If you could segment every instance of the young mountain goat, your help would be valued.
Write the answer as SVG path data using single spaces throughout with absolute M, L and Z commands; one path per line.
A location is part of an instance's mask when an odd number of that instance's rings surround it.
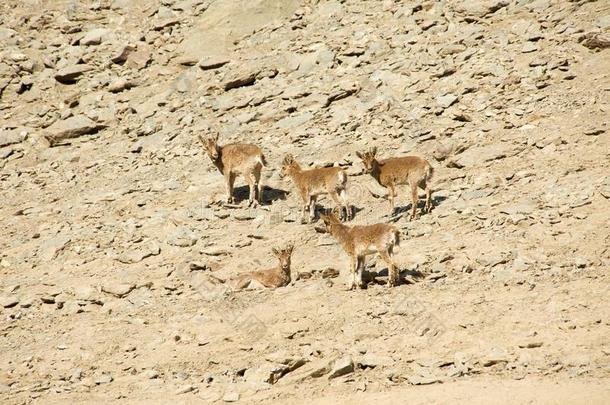
M 418 201 L 418 187 L 424 189 L 426 193 L 426 202 L 424 211 L 429 213 L 432 207 L 431 198 L 432 191 L 430 185 L 434 171 L 429 162 L 424 159 L 413 156 L 390 158 L 379 160 L 376 157 L 377 148 L 375 147 L 369 151 L 364 153 L 356 152 L 357 156 L 361 158 L 366 172 L 371 175 L 381 185 L 388 188 L 390 205 L 393 214 L 395 208 L 394 199 L 396 194 L 395 189 L 395 185 L 408 184 L 411 190 L 412 204 L 411 219 L 415 218 Z
M 205 138 L 200 135 L 199 138 L 212 162 L 223 175 L 225 179 L 227 192 L 227 203 L 234 203 L 235 201 L 233 189 L 236 176 L 240 174 L 244 177 L 249 186 L 249 206 L 255 206 L 263 203 L 263 187 L 261 181 L 261 170 L 266 164 L 265 158 L 260 148 L 256 145 L 243 143 L 233 143 L 222 146 L 218 146 L 218 133 L 214 136 Z
M 303 215 L 309 209 L 309 222 L 313 221 L 315 217 L 315 211 L 317 196 L 324 194 L 328 194 L 334 201 L 341 213 L 341 218 L 351 219 L 352 215 L 352 210 L 350 205 L 347 200 L 346 185 L 347 187 L 347 175 L 343 169 L 339 167 L 323 167 L 304 170 L 290 153 L 284 158 L 281 170 L 281 176 L 290 176 L 303 202 Z
M 399 281 L 399 273 L 397 268 L 392 259 L 392 256 L 394 247 L 399 245 L 400 239 L 400 233 L 398 229 L 391 224 L 380 223 L 371 225 L 349 226 L 341 223 L 334 213 L 329 214 L 322 214 L 320 216 L 324 223 L 326 232 L 333 236 L 341 245 L 346 253 L 350 256 L 351 261 L 350 276 L 348 284 L 349 288 L 353 289 L 357 287 L 364 288 L 363 273 L 365 266 L 365 257 L 371 254 L 378 253 L 388 266 L 389 277 L 388 282 L 388 286 L 392 287 L 397 285 Z

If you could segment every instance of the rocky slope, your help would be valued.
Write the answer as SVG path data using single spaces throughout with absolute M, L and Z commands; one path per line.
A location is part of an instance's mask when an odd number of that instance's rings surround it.
M 357 1 L 188 0 L 10 1 L 0 4 L 0 276 L 0 397 L 4 403 L 97 401 L 295 403 L 314 397 L 321 403 L 382 401 L 399 404 L 402 398 L 431 398 L 440 402 L 480 397 L 488 387 L 514 387 L 514 398 L 502 388 L 493 391 L 502 400 L 556 403 L 586 390 L 588 403 L 601 403 L 610 395 L 609 212 L 610 9 L 605 1 Z M 288 180 L 279 178 L 278 167 L 285 153 L 292 153 L 304 164 L 344 166 L 350 175 L 349 195 L 358 211 L 353 223 L 395 222 L 405 235 L 395 259 L 402 269 L 403 285 L 389 290 L 384 284 L 387 273 L 382 261 L 368 259 L 372 282 L 365 291 L 344 291 L 348 259 L 333 239 L 300 222 L 299 203 Z M 435 210 L 413 221 L 389 214 L 384 190 L 365 174 L 355 153 L 375 145 L 382 156 L 415 154 L 429 159 L 436 168 Z M 222 142 L 247 141 L 261 145 L 270 163 L 265 175 L 267 205 L 246 209 L 247 188 L 238 187 L 239 206 L 224 206 L 224 182 L 197 142 L 197 134 L 218 130 Z M 221 278 L 275 264 L 270 248 L 294 242 L 292 285 L 284 288 L 225 294 L 208 282 L 210 273 Z M 410 199 L 402 189 L 397 203 L 407 212 Z

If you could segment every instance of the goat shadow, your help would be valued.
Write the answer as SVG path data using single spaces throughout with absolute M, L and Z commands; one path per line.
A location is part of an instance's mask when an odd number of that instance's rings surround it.
M 421 272 L 417 270 L 399 270 L 399 284 L 414 284 L 418 280 L 424 278 L 425 275 Z M 386 284 L 387 281 L 378 280 L 375 278 L 379 276 L 384 277 L 389 277 L 389 269 L 385 268 L 378 271 L 365 269 L 364 279 L 370 282 L 380 284 Z
M 289 193 L 288 191 L 276 188 L 270 186 L 264 185 L 263 190 L 263 198 L 262 205 L 265 205 L 274 201 L 279 200 L 286 200 Z M 242 186 L 234 187 L 234 197 L 237 204 L 243 201 L 248 200 L 250 191 L 249 186 L 246 185 Z
M 395 207 L 394 211 L 391 216 L 402 214 L 411 211 L 412 207 L 412 202 L 405 206 L 399 206 Z M 448 198 L 444 196 L 432 196 L 431 201 L 431 211 L 433 211 L 439 204 Z M 425 199 L 419 198 L 417 208 L 419 211 L 425 207 Z

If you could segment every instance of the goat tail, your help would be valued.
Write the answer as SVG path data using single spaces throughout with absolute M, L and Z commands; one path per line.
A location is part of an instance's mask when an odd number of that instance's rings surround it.
M 265 157 L 263 153 L 262 152 L 259 156 L 259 160 L 263 167 L 265 167 L 267 166 L 267 162 Z
M 398 229 L 394 229 L 394 245 L 396 246 L 400 246 L 401 233 Z
M 426 180 L 427 182 L 431 181 L 434 175 L 434 169 L 429 163 L 428 165 L 426 175 Z
M 338 176 L 339 184 L 345 186 L 347 182 L 347 176 L 344 170 L 340 170 L 338 173 Z

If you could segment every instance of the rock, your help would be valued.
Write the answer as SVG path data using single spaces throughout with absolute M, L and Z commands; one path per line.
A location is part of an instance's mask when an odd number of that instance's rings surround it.
M 127 59 L 127 65 L 134 68 L 138 69 L 142 69 L 148 66 L 151 60 L 151 54 L 150 50 L 146 49 L 138 49 L 138 50 L 130 53 Z
M 506 351 L 500 348 L 495 347 L 490 350 L 488 355 L 481 360 L 481 364 L 485 367 L 488 367 L 502 362 L 507 363 L 510 361 L 510 358 Z
M 94 382 L 96 385 L 107 384 L 113 381 L 113 377 L 110 374 L 106 373 L 102 373 L 94 379 Z
M 542 346 L 543 346 L 543 342 L 539 341 L 527 341 L 529 342 L 520 343 L 519 346 L 521 348 L 538 348 Z
M 150 369 L 146 369 L 148 370 L 145 370 L 140 374 L 144 377 L 148 379 L 155 379 L 159 377 L 159 372 L 155 371 L 157 370 Z
M 251 368 L 245 371 L 244 378 L 249 382 L 255 384 L 265 383 L 266 384 L 274 384 L 285 374 L 289 371 L 289 367 L 283 364 L 265 363 L 255 368 Z
M 335 361 L 334 359 L 329 360 L 327 359 L 317 359 L 301 367 L 296 370 L 285 375 L 278 383 L 278 385 L 290 385 L 302 382 L 310 378 L 318 378 L 324 376 L 330 372 Z
M 428 385 L 442 382 L 442 379 L 438 377 L 434 376 L 429 376 L 413 375 L 407 378 L 407 379 L 411 384 L 416 385 Z
M 83 38 L 79 40 L 80 45 L 97 45 L 101 44 L 103 40 L 110 32 L 108 29 L 100 28 L 96 28 L 86 33 Z
M 329 375 L 328 376 L 329 379 L 335 378 L 350 373 L 354 371 L 354 364 L 353 360 L 350 356 L 346 356 L 337 360 L 333 365 Z
M 239 401 L 240 397 L 239 393 L 235 392 L 228 392 L 226 393 L 225 393 L 222 399 L 225 402 L 235 402 Z
M 522 53 L 530 53 L 538 50 L 538 46 L 536 43 L 530 42 L 526 42 L 528 43 L 525 43 L 521 50 Z
M 113 80 L 108 86 L 107 90 L 113 93 L 121 92 L 121 91 L 135 87 L 135 84 L 132 82 L 123 78 L 120 78 Z
M 19 299 L 15 296 L 0 296 L 0 306 L 6 308 L 11 308 L 15 306 L 19 303 Z
M 153 25 L 152 29 L 155 31 L 160 31 L 165 28 L 171 26 L 180 24 L 179 20 L 175 18 L 164 18 L 158 20 L 153 23 Z
M 454 103 L 458 101 L 458 96 L 457 96 L 453 94 L 445 94 L 447 95 L 440 96 L 436 98 L 436 102 L 439 106 L 443 108 L 447 108 L 454 104 Z
M 180 65 L 185 66 L 193 66 L 197 64 L 199 60 L 195 57 L 189 55 L 185 55 L 175 59 L 175 62 Z
M 61 141 L 67 139 L 72 139 L 83 135 L 95 133 L 97 131 L 106 127 L 106 124 L 95 122 L 89 118 L 83 115 L 75 115 L 64 120 L 56 122 L 48 128 L 46 138 L 52 146 Z
M 78 64 L 63 68 L 56 72 L 54 76 L 57 81 L 64 84 L 73 84 L 77 82 L 81 77 L 85 73 L 94 69 L 90 66 L 85 64 Z
M 349 96 L 358 92 L 360 88 L 357 83 L 342 83 L 331 90 L 330 94 L 328 95 L 324 104 L 324 107 L 328 107 L 332 103 L 339 100 L 343 99 Z
M 135 284 L 123 283 L 111 283 L 102 285 L 101 290 L 116 297 L 121 298 L 129 294 L 135 288 Z
M 188 227 L 184 226 L 179 226 L 168 236 L 167 241 L 168 245 L 183 247 L 188 247 L 192 246 L 197 242 L 198 238 Z
M 461 0 L 455 7 L 457 13 L 470 17 L 481 18 L 494 13 L 500 9 L 505 7 L 509 4 L 509 0 Z
M 279 120 L 276 124 L 277 128 L 287 129 L 294 128 L 304 124 L 309 121 L 313 118 L 313 114 L 310 112 L 306 112 L 304 113 L 286 117 Z
M 245 86 L 249 86 L 255 83 L 258 71 L 239 71 L 235 72 L 231 72 L 225 79 L 223 83 L 223 87 L 225 91 Z
M 67 236 L 63 236 L 59 235 L 61 236 L 52 237 L 46 240 L 41 246 L 39 251 L 39 255 L 40 259 L 46 262 L 50 261 L 56 258 L 59 253 L 66 247 L 71 240 L 71 238 Z
M 4 129 L 0 130 L 0 147 L 9 146 L 7 145 L 17 144 L 22 142 L 27 139 L 28 133 L 27 129 L 21 128 L 17 128 L 13 129 Z
M 208 56 L 201 59 L 197 64 L 202 70 L 209 70 L 218 68 L 227 64 L 231 61 L 226 58 L 218 56 Z
M 388 356 L 380 355 L 373 353 L 367 353 L 357 362 L 363 367 L 367 367 L 371 368 L 380 367 L 386 367 L 390 366 L 394 364 L 394 360 Z
M 609 199 L 610 197 L 610 176 L 606 176 L 603 182 L 600 186 L 600 187 L 599 191 L 601 195 L 607 199 Z
M 185 386 L 178 388 L 174 393 L 175 395 L 179 395 L 194 391 L 196 390 L 196 387 L 192 385 L 185 385 Z
M 509 144 L 499 143 L 478 147 L 469 148 L 464 152 L 452 158 L 450 162 L 450 166 L 459 168 L 470 167 L 486 162 L 508 157 L 513 156 L 520 152 L 522 149 Z
M 124 45 L 111 57 L 111 61 L 118 64 L 122 64 L 126 62 L 128 59 L 129 55 L 135 51 L 136 49 L 134 46 L 130 45 Z
M 118 261 L 123 263 L 130 264 L 141 262 L 144 259 L 151 256 L 158 255 L 160 252 L 160 248 L 158 244 L 153 241 L 146 242 L 148 243 L 143 243 L 132 249 L 122 253 L 117 258 Z
M 582 45 L 590 49 L 605 49 L 610 47 L 610 33 L 588 33 L 581 38 Z

